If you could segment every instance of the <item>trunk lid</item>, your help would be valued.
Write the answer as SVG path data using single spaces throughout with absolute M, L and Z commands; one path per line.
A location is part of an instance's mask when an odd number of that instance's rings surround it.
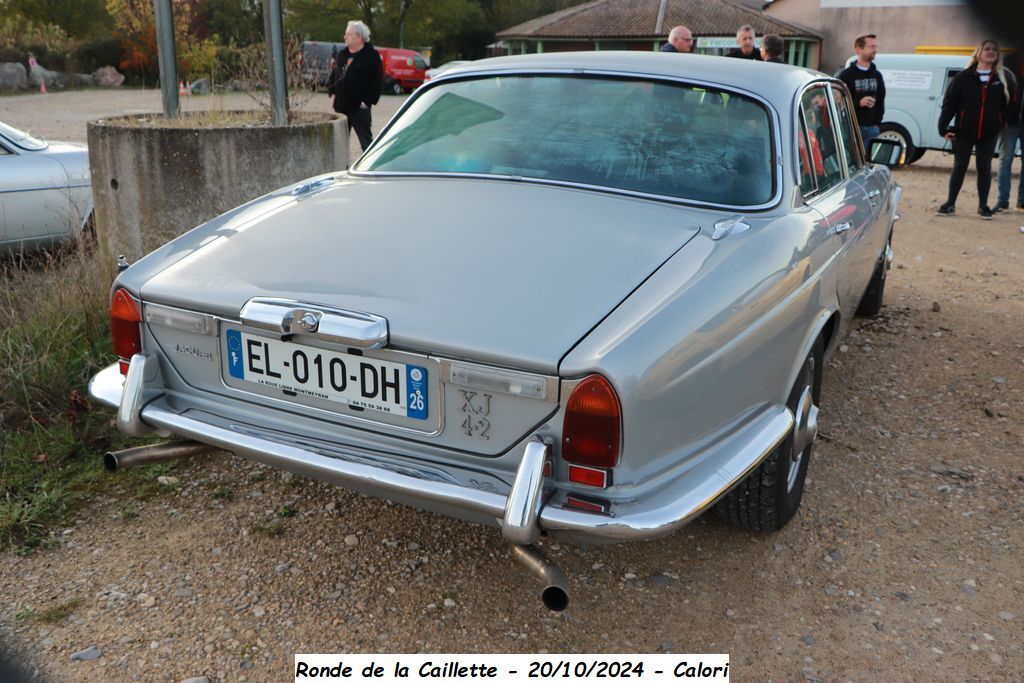
M 389 320 L 390 348 L 461 358 L 553 374 L 565 353 L 700 229 L 693 212 L 680 206 L 583 190 L 526 183 L 450 178 L 343 178 L 337 183 L 236 229 L 225 231 L 146 281 L 141 290 L 142 299 L 233 318 L 252 297 L 276 297 L 376 314 Z

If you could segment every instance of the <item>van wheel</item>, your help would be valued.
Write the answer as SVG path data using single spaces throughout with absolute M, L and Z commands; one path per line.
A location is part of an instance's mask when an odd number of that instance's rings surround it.
M 884 139 L 897 141 L 903 144 L 905 149 L 905 153 L 901 162 L 900 166 L 908 165 L 918 160 L 923 154 L 923 150 L 919 150 L 913 143 L 910 134 L 905 128 L 898 124 L 888 123 L 881 125 L 879 139 Z
M 394 95 L 401 95 L 405 92 L 401 82 L 396 80 L 390 86 L 391 90 Z

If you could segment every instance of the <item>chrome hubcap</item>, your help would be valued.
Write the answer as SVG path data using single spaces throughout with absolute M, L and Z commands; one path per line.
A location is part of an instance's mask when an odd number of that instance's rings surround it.
M 806 385 L 801 393 L 797 406 L 793 431 L 793 445 L 790 455 L 791 461 L 787 477 L 787 491 L 791 492 L 796 484 L 801 465 L 806 451 L 815 438 L 817 430 L 817 422 L 819 409 L 814 404 L 812 386 Z

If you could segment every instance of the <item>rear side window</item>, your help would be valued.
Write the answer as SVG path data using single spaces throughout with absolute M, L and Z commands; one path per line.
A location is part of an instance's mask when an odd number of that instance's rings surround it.
M 849 175 L 853 175 L 862 166 L 861 155 L 861 146 L 854 128 L 854 116 L 849 106 L 847 95 L 845 89 L 833 85 L 832 90 L 835 101 L 838 120 L 837 125 L 841 139 Z
M 824 84 L 807 88 L 801 97 L 801 112 L 806 125 L 809 153 L 812 159 L 820 159 L 820 165 L 815 161 L 813 165 L 816 178 L 817 192 L 824 192 L 842 182 L 844 178 L 843 168 L 834 127 L 834 123 L 828 103 L 827 92 Z
M 439 84 L 420 95 L 356 166 L 356 171 L 488 174 L 570 182 L 723 205 L 752 206 L 769 203 L 775 190 L 771 117 L 759 102 L 737 94 L 674 83 L 578 76 L 515 75 L 489 77 Z

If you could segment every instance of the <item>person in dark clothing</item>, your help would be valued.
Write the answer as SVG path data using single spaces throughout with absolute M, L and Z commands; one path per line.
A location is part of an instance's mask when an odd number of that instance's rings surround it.
M 685 26 L 676 26 L 670 32 L 667 43 L 661 46 L 660 51 L 672 53 L 693 53 L 693 40 L 691 31 Z
M 998 179 L 998 202 L 992 211 L 996 212 L 1009 209 L 1012 175 L 1012 167 L 1018 142 L 1024 147 L 1024 49 L 1019 48 L 1006 58 L 1006 68 L 1014 77 L 1010 103 L 1007 113 L 1006 126 L 1001 133 L 999 143 L 1000 164 Z M 1015 205 L 1017 210 L 1024 211 L 1024 179 L 1019 179 Z
M 864 34 L 855 38 L 854 49 L 857 56 L 856 61 L 839 73 L 837 77 L 845 83 L 851 94 L 854 104 L 854 108 L 865 150 L 872 140 L 880 135 L 880 125 L 884 116 L 885 86 L 884 79 L 873 62 L 877 53 L 878 44 L 876 34 Z
M 370 108 L 378 102 L 381 92 L 383 76 L 383 67 L 380 55 L 369 41 L 371 31 L 362 21 L 349 21 L 345 33 L 346 48 L 338 53 L 328 89 L 334 111 L 346 115 L 350 132 L 354 130 L 359 140 L 361 148 L 365 150 L 372 140 L 371 125 L 372 121 Z
M 766 34 L 762 40 L 761 51 L 764 62 L 784 63 L 782 56 L 784 45 L 783 39 L 776 34 Z
M 966 69 L 955 76 L 947 89 L 938 124 L 939 133 L 953 143 L 954 165 L 950 179 L 947 201 L 939 207 L 938 213 L 944 217 L 955 213 L 955 201 L 961 189 L 973 149 L 975 155 L 979 201 L 979 215 L 991 220 L 993 213 L 987 203 L 991 182 L 991 164 L 997 140 L 1005 121 L 1007 106 L 1011 98 L 1011 76 L 1002 65 L 998 42 L 984 39 L 977 47 Z M 950 125 L 955 116 L 956 126 Z
M 739 28 L 736 35 L 737 42 L 739 47 L 730 51 L 726 56 L 730 57 L 760 61 L 763 61 L 761 54 L 759 49 L 755 47 L 755 33 L 753 28 L 749 25 L 744 25 Z

